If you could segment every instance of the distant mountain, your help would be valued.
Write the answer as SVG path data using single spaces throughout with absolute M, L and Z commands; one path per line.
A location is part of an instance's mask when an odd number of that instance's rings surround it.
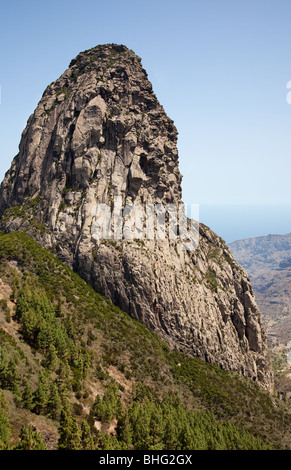
M 291 233 L 284 235 L 271 235 L 235 241 L 228 245 L 235 258 L 246 270 L 249 275 L 255 293 L 256 299 L 264 319 L 267 329 L 268 335 L 276 338 L 282 343 L 286 344 L 291 338 Z

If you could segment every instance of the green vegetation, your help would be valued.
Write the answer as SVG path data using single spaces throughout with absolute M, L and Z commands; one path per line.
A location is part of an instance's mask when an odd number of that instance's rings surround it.
M 0 449 L 43 449 L 48 445 L 44 436 L 52 435 L 53 448 L 62 449 L 246 449 L 290 448 L 290 415 L 283 402 L 271 396 L 258 385 L 234 373 L 226 372 L 214 366 L 171 350 L 157 335 L 127 315 L 97 293 L 77 275 L 22 231 L 0 235 L 0 277 L 6 290 L 0 293 L 0 346 Z
M 129 53 L 125 50 L 121 50 L 119 46 L 114 44 L 110 44 L 108 52 L 109 52 L 107 59 L 102 56 L 103 49 L 97 46 L 89 50 L 85 51 L 77 57 L 76 61 L 74 61 L 77 66 L 76 68 L 72 68 L 72 72 L 70 77 L 70 81 L 76 83 L 79 77 L 85 74 L 93 71 L 98 73 L 98 79 L 104 80 L 104 74 L 108 68 L 110 68 L 116 64 L 121 65 L 126 62 L 126 58 Z
M 33 209 L 37 207 L 41 201 L 41 197 L 40 196 L 36 196 L 36 197 L 31 199 L 24 203 L 23 204 L 12 207 L 11 207 L 5 211 L 5 213 L 2 217 L 3 221 L 7 220 L 11 217 L 15 218 L 19 217 L 21 218 L 25 216 L 27 216 L 27 212 L 30 211 L 33 213 Z
M 211 290 L 216 291 L 217 293 L 217 289 L 220 288 L 222 289 L 222 287 L 218 284 L 216 276 L 214 272 L 210 269 L 209 268 L 205 276 L 205 277 L 209 286 L 210 286 Z
M 254 437 L 246 431 L 237 428 L 228 422 L 218 423 L 211 412 L 189 410 L 187 411 L 177 395 L 165 395 L 160 399 L 152 394 L 151 390 L 140 383 L 136 386 L 133 396 L 133 400 L 130 406 L 123 408 L 117 392 L 117 387 L 108 390 L 101 401 L 98 395 L 91 412 L 95 418 L 109 423 L 114 417 L 118 416 L 118 422 L 116 436 L 111 441 L 111 447 L 120 449 L 179 450 L 212 450 L 227 449 L 231 450 L 244 449 L 252 449 L 261 450 L 271 448 L 259 439 Z M 106 439 L 106 448 L 110 442 L 110 438 Z
M 80 188 L 79 188 L 75 186 L 65 186 L 63 190 L 62 191 L 62 197 L 64 197 L 70 192 L 79 192 L 81 191 Z
M 4 222 L 10 218 L 17 218 L 21 219 L 28 228 L 32 231 L 41 235 L 45 235 L 44 234 L 47 230 L 46 225 L 40 221 L 36 217 L 36 213 L 39 206 L 43 199 L 41 196 L 37 196 L 24 203 L 7 209 L 2 217 L 2 219 Z
M 20 439 L 18 444 L 15 448 L 15 450 L 47 450 L 47 448 L 44 442 L 43 441 L 41 434 L 35 431 L 31 428 L 27 426 L 23 425 L 21 429 L 20 435 Z
M 71 92 L 70 88 L 64 85 L 59 91 L 58 89 L 57 96 L 58 96 L 62 94 L 64 94 L 64 99 L 66 102 L 69 97 Z
M 56 107 L 59 102 L 58 97 L 58 96 L 63 94 L 64 96 L 64 100 L 62 101 L 67 101 L 71 93 L 71 88 L 65 85 L 59 89 L 56 94 L 57 98 L 55 100 L 52 104 L 50 108 L 45 110 L 45 114 L 49 115 Z
M 9 422 L 7 416 L 7 406 L 4 395 L 2 391 L 0 391 L 0 450 L 7 448 L 9 442 L 10 430 Z

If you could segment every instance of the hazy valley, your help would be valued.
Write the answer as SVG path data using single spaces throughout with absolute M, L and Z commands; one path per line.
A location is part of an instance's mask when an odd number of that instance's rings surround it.
M 287 360 L 289 348 L 287 347 L 288 343 L 291 339 L 291 234 L 284 235 L 271 235 L 235 241 L 235 242 L 228 244 L 237 261 L 245 268 L 249 275 L 260 310 L 262 314 L 269 338 L 270 345 L 273 352 L 274 365 L 280 373 L 278 378 L 280 385 L 278 383 L 279 388 L 290 397 L 291 387 L 291 367 Z M 281 373 L 283 370 L 283 377 Z

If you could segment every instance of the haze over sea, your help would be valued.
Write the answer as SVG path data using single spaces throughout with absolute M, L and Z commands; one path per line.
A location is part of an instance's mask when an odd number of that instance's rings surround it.
M 269 234 L 286 234 L 291 232 L 291 204 L 279 205 L 252 205 L 248 204 L 232 205 L 202 205 L 199 206 L 200 217 L 199 218 L 200 222 L 208 226 L 220 236 L 228 243 L 241 239 L 268 235 Z

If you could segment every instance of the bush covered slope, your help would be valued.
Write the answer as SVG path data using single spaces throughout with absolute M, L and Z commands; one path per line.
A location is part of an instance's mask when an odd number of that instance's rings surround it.
M 23 232 L 0 235 L 0 389 L 0 448 L 5 449 L 179 449 L 278 449 L 291 448 L 290 437 L 291 422 L 289 413 L 282 402 L 272 397 L 258 385 L 245 378 L 169 349 L 155 334 L 120 310 L 96 292 L 77 275 Z

